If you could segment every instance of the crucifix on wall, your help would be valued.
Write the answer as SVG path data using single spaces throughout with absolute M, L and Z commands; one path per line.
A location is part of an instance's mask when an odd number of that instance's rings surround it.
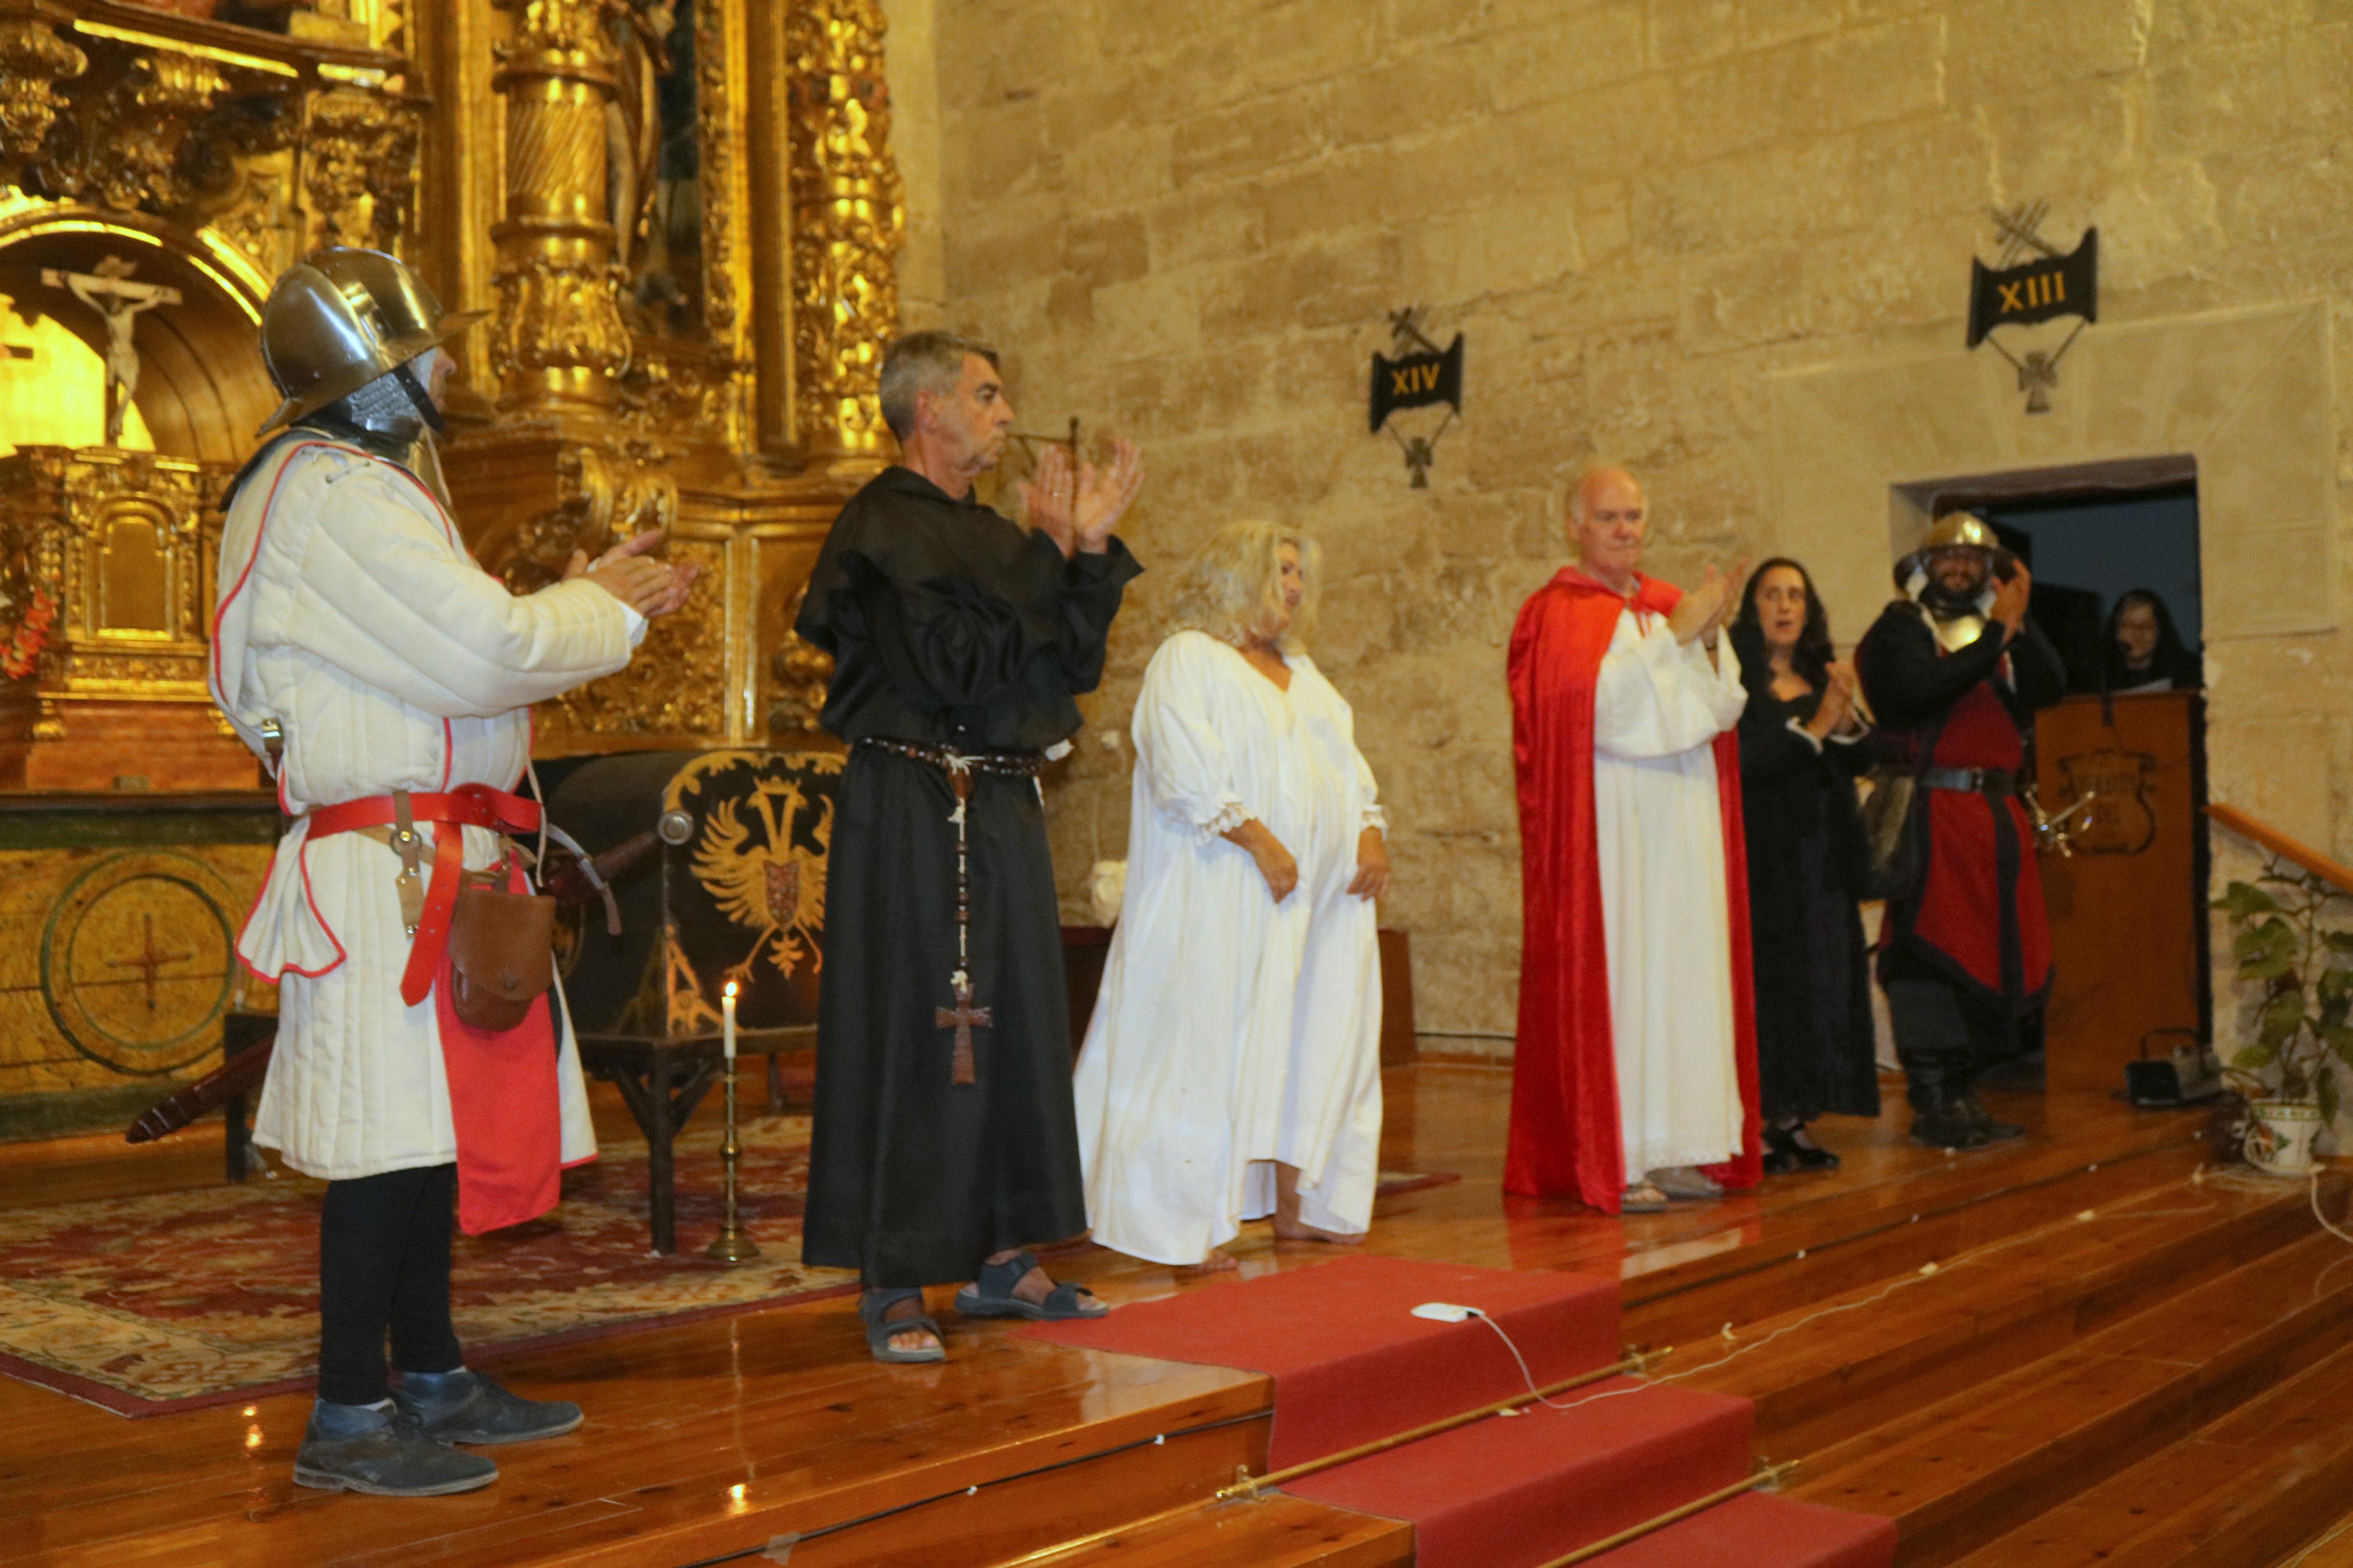
M 135 319 L 141 313 L 163 305 L 178 305 L 183 298 L 178 289 L 131 280 L 137 263 L 109 256 L 98 262 L 92 273 L 79 273 L 52 268 L 42 269 L 43 284 L 66 289 L 105 320 L 108 336 L 105 353 L 105 445 L 119 446 L 124 421 L 139 382 L 140 362 L 132 340 Z

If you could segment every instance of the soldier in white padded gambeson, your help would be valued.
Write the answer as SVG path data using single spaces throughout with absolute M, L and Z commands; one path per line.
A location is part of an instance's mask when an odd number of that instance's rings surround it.
M 272 437 L 230 488 L 212 647 L 212 695 L 247 743 L 271 766 L 289 826 L 238 945 L 244 963 L 281 987 L 279 1033 L 254 1134 L 294 1169 L 328 1182 L 322 1215 L 320 1394 L 293 1472 L 308 1487 L 425 1496 L 488 1485 L 496 1466 L 449 1446 L 527 1440 L 571 1430 L 583 1419 L 576 1405 L 525 1401 L 464 1366 L 448 1310 L 452 1213 L 470 1234 L 533 1217 L 554 1204 L 561 1168 L 595 1157 L 583 1079 L 568 1027 L 545 994 L 473 1007 L 449 955 L 480 899 L 528 889 L 510 839 L 538 831 L 539 804 L 518 795 L 531 747 L 529 705 L 627 666 L 649 617 L 679 608 L 693 575 L 647 558 L 658 534 L 629 541 L 534 595 L 515 595 L 472 561 L 449 514 L 436 448 L 449 340 L 477 318 L 449 315 L 402 262 L 372 251 L 335 248 L 288 269 L 262 314 L 262 351 L 285 402 L 262 429 Z

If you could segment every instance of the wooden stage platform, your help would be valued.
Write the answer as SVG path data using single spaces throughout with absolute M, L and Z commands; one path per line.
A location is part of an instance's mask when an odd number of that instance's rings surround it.
M 1793 1495 L 1896 1518 L 1905 1563 L 2041 1568 L 2084 1564 L 2274 1568 L 2353 1507 L 2353 1247 L 2324 1232 L 2301 1185 L 2192 1180 L 2218 1154 L 2211 1114 L 2141 1112 L 2089 1094 L 2001 1097 L 1997 1109 L 2033 1126 L 2024 1142 L 1957 1157 L 1908 1145 L 1898 1098 L 1879 1122 L 1828 1121 L 1819 1131 L 1847 1160 L 1841 1173 L 1770 1179 L 1760 1194 L 1616 1222 L 1565 1204 L 1505 1199 L 1498 1184 L 1509 1075 L 1494 1068 L 1427 1063 L 1391 1070 L 1385 1168 L 1461 1174 L 1462 1181 L 1382 1200 L 1369 1247 L 1378 1252 L 1507 1268 L 1591 1270 L 1620 1279 L 1630 1341 L 1677 1346 L 1659 1373 L 1757 1401 L 1759 1454 L 1799 1462 Z M 0 1378 L 0 1564 L 609 1565 L 924 1563 L 1364 1568 L 1411 1562 L 1409 1529 L 1287 1498 L 1211 1506 L 1208 1493 L 1264 1459 L 1269 1386 L 1259 1375 L 1047 1347 L 943 1313 L 953 1359 L 939 1367 L 879 1368 L 868 1361 L 849 1301 L 827 1300 L 506 1359 L 497 1368 L 526 1393 L 580 1401 L 589 1419 L 577 1436 L 496 1454 L 504 1475 L 489 1491 L 417 1502 L 314 1493 L 289 1479 L 307 1395 L 133 1421 Z M 99 1144 L 0 1151 L 0 1188 L 17 1203 L 217 1181 L 217 1132 L 145 1153 Z M 1166 1270 L 1087 1247 L 1054 1262 L 1116 1303 L 1198 1287 Z M 1246 1270 L 1306 1267 L 1331 1249 L 1272 1243 L 1259 1226 L 1240 1245 Z M 2314 1552 L 2306 1568 L 2353 1564 L 2351 1534 Z M 2331 1177 L 2322 1205 L 2341 1216 L 2345 1183 Z

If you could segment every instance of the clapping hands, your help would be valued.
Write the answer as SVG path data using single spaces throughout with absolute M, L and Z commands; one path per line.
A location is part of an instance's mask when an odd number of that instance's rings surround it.
M 1668 624 L 1679 643 L 1688 644 L 1695 638 L 1714 637 L 1732 610 L 1735 588 L 1746 577 L 1746 560 L 1737 563 L 1727 574 L 1712 563 L 1708 564 L 1701 585 L 1684 594 L 1669 614 Z
M 564 574 L 564 581 L 584 578 L 649 619 L 681 609 L 700 573 L 700 567 L 690 563 L 674 565 L 649 559 L 647 554 L 664 542 L 666 535 L 662 530 L 649 530 L 612 547 L 592 563 L 584 550 L 575 550 Z
M 1144 468 L 1139 450 L 1130 440 L 1114 440 L 1111 464 L 1101 471 L 1092 463 L 1082 464 L 1077 473 L 1076 505 L 1073 509 L 1071 455 L 1061 445 L 1047 445 L 1030 477 L 1020 484 L 1025 510 L 1029 520 L 1056 542 L 1066 556 L 1078 552 L 1099 553 L 1104 550 L 1113 528 L 1133 502 L 1142 485 Z
M 2022 562 L 2013 563 L 2010 576 L 1998 579 L 1989 613 L 1989 618 L 2006 628 L 2005 642 L 2023 629 L 2030 604 L 2031 582 L 2031 574 Z
M 1817 710 L 1806 727 L 1819 739 L 1825 739 L 1848 728 L 1857 713 L 1859 703 L 1859 681 L 1856 668 L 1850 661 L 1833 661 L 1826 668 L 1826 680 Z

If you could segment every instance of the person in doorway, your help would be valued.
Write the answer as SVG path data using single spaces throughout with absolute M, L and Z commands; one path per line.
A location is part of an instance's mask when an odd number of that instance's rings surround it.
M 1735 585 L 1713 567 L 1688 595 L 1638 571 L 1650 514 L 1641 484 L 1621 468 L 1588 473 L 1571 493 L 1570 523 L 1581 556 L 1527 600 L 1515 622 L 1508 658 L 1524 873 L 1523 976 L 1504 1186 L 1514 1194 L 1573 1195 L 1605 1212 L 1655 1212 L 1674 1197 L 1704 1198 L 1758 1179 L 1759 1154 L 1747 897 L 1735 726 L 1746 702 L 1735 659 L 1716 644 Z
M 209 686 L 221 712 L 277 776 L 280 806 L 293 817 L 237 944 L 242 961 L 280 985 L 279 1029 L 253 1135 L 300 1172 L 322 1179 L 319 1394 L 294 1463 L 298 1485 L 404 1497 L 466 1491 L 497 1478 L 493 1462 L 448 1446 L 525 1442 L 574 1430 L 584 1417 L 575 1404 L 524 1400 L 465 1365 L 449 1311 L 452 1211 L 470 1234 L 533 1218 L 557 1201 L 560 1170 L 595 1157 L 585 1084 L 570 1030 L 539 996 L 514 1027 L 490 1033 L 461 1017 L 447 955 L 464 870 L 522 879 L 500 835 L 536 832 L 541 807 L 515 795 L 530 758 L 531 704 L 626 667 L 649 617 L 679 609 L 695 574 L 644 558 L 659 535 L 643 535 L 537 593 L 518 597 L 473 563 L 451 518 L 436 454 L 449 340 L 477 318 L 448 314 L 404 263 L 373 251 L 331 248 L 280 277 L 261 315 L 263 357 L 285 401 L 262 431 L 279 431 L 232 484 L 222 538 Z
M 1878 963 L 1914 1116 L 1910 1136 L 1930 1146 L 1968 1150 L 2023 1135 L 2021 1126 L 1994 1120 L 1974 1091 L 1980 1074 L 2022 1050 L 2051 984 L 2051 945 L 2031 821 L 2021 799 L 2033 712 L 2064 694 L 2064 672 L 2057 655 L 2027 614 L 2031 579 L 1980 518 L 1959 511 L 1936 521 L 1921 548 L 1899 562 L 1894 576 L 1905 595 L 1889 605 L 1858 647 L 1856 660 L 1864 696 L 1883 729 L 1902 737 L 1917 775 L 1912 810 L 1924 863 L 1913 885 L 1890 896 Z
M 1766 1174 L 1837 1168 L 1840 1158 L 1811 1137 L 1808 1125 L 1822 1113 L 1875 1117 L 1879 1109 L 1867 953 L 1858 906 L 1867 879 L 1867 854 L 1857 809 L 1854 778 L 1872 760 L 1853 668 L 1836 660 L 1824 607 L 1801 564 L 1776 557 L 1750 576 L 1730 634 L 1748 697 L 1738 727 L 1753 944 L 1758 1068 Z
M 996 466 L 1014 421 L 994 349 L 936 331 L 902 338 L 885 352 L 881 405 L 902 454 L 846 504 L 820 552 L 796 630 L 836 660 L 821 722 L 849 745 L 829 855 L 828 925 L 804 1256 L 808 1264 L 858 1269 L 865 1288 L 859 1306 L 871 1354 L 882 1362 L 939 1361 L 945 1348 L 923 1297 L 927 1284 L 972 1279 L 955 1302 L 967 1317 L 1095 1317 L 1107 1310 L 1082 1288 L 1052 1281 L 1025 1247 L 1085 1229 L 1057 899 L 1037 777 L 1050 748 L 1060 755 L 1082 721 L 1073 698 L 1099 683 L 1109 628 L 1138 563 L 1111 531 L 1141 487 L 1140 458 L 1123 441 L 1107 470 L 1071 472 L 1052 447 L 1026 490 L 1029 533 L 973 497 L 974 481 Z
M 1235 1266 L 1225 1247 L 1245 1221 L 1271 1215 L 1277 1240 L 1356 1243 L 1367 1231 L 1377 1181 L 1381 1109 L 1378 1045 L 1382 1000 L 1373 901 L 1388 889 L 1385 823 L 1371 772 L 1355 743 L 1353 712 L 1303 648 L 1316 576 L 1313 545 L 1274 523 L 1245 521 L 1224 526 L 1185 569 L 1173 634 L 1149 663 L 1130 727 L 1135 746 L 1125 898 L 1074 1084 L 1093 1240 L 1135 1258 L 1213 1270 Z
M 2199 689 L 2203 683 L 2200 659 L 2185 646 L 2165 601 L 2152 589 L 2135 588 L 2119 596 L 2108 616 L 2103 641 L 2103 689 L 2111 694 Z

